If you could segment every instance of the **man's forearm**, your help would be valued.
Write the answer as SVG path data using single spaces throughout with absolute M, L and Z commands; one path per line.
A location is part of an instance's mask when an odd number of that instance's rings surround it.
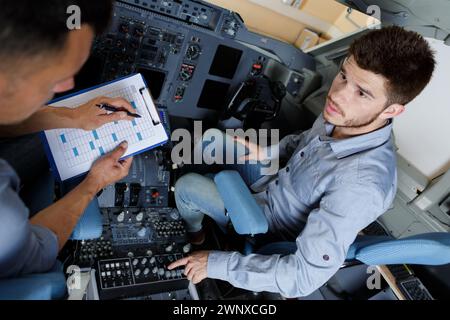
M 23 122 L 15 125 L 5 126 L 0 126 L 0 137 L 12 137 L 25 135 L 51 129 L 66 128 L 72 128 L 76 127 L 73 110 L 68 108 L 44 107 L 29 118 Z
M 92 201 L 99 189 L 95 182 L 92 181 L 87 178 L 63 198 L 49 207 L 36 214 L 30 221 L 33 225 L 39 225 L 47 228 L 54 232 L 58 239 L 60 249 L 63 247 L 69 238 L 78 222 L 79 219 L 91 201 Z

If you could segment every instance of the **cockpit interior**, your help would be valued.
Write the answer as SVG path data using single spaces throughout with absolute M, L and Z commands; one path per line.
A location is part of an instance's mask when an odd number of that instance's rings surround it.
M 255 191 L 247 183 L 219 164 L 197 164 L 188 161 L 176 162 L 172 156 L 184 141 L 174 138 L 174 132 L 187 132 L 194 137 L 209 130 L 253 130 L 258 133 L 275 131 L 278 139 L 310 130 L 326 108 L 330 89 L 347 57 L 352 42 L 375 30 L 395 24 L 423 36 L 434 50 L 437 63 L 433 78 L 424 91 L 406 107 L 407 111 L 393 121 L 397 177 L 397 187 L 392 205 L 372 223 L 360 231 L 342 266 L 328 281 L 312 292 L 294 300 L 447 300 L 450 292 L 450 134 L 450 107 L 446 88 L 450 80 L 450 20 L 448 16 L 450 1 L 362 0 L 119 0 L 114 3 L 113 16 L 106 32 L 95 38 L 89 59 L 76 77 L 74 93 L 141 73 L 169 138 L 166 144 L 136 155 L 128 176 L 97 194 L 101 220 L 91 224 L 87 220 L 77 240 L 70 240 L 59 253 L 60 269 L 49 273 L 32 275 L 52 288 L 36 295 L 44 299 L 91 300 L 281 300 L 293 299 L 277 292 L 248 290 L 224 280 L 208 278 L 194 285 L 181 270 L 169 270 L 168 265 L 199 250 L 238 252 L 244 256 L 255 254 L 251 241 L 268 228 L 254 215 L 244 222 L 242 217 L 254 207 L 248 200 Z M 199 245 L 190 243 L 186 226 L 177 208 L 176 187 L 179 179 L 190 172 L 210 177 L 217 187 L 230 220 L 225 229 L 208 216 L 203 218 L 204 242 Z M 19 296 L 38 286 L 28 285 L 20 278 L 0 280 L 0 298 L 12 297 L 11 289 L 16 281 L 21 281 Z M 191 190 L 203 193 L 202 188 L 191 184 Z

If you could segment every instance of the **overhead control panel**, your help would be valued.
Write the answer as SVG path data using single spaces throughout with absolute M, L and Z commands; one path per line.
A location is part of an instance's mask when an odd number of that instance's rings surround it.
M 305 69 L 314 70 L 314 62 L 311 57 L 289 44 L 250 32 L 238 14 L 202 1 L 182 0 L 123 0 L 115 3 L 112 23 L 105 34 L 95 39 L 92 57 L 83 71 L 85 83 L 78 81 L 87 87 L 134 73 L 141 73 L 146 80 L 153 98 L 158 105 L 166 107 L 170 115 L 199 119 L 203 119 L 220 114 L 228 104 L 243 82 L 255 75 L 266 72 L 270 65 L 275 62 L 290 70 L 300 73 Z M 292 92 L 300 92 L 302 88 L 294 87 Z

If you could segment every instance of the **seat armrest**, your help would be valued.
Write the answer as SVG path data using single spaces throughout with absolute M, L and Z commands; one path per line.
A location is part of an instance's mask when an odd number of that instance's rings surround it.
M 55 300 L 64 298 L 66 294 L 66 279 L 63 270 L 63 265 L 57 261 L 53 269 L 46 273 L 24 275 L 14 278 L 0 280 L 0 300 Z
M 356 259 L 368 265 L 393 264 L 406 264 L 429 265 L 441 265 L 450 263 L 450 234 L 445 232 L 437 233 L 431 233 L 421 234 L 405 238 L 387 241 L 383 241 L 365 246 L 359 249 L 356 253 Z
M 261 208 L 258 204 L 240 175 L 237 171 L 222 171 L 215 176 L 214 180 L 220 195 L 236 232 L 242 235 L 252 235 L 264 233 L 268 232 L 268 222 Z
M 96 198 L 90 202 L 84 213 L 79 220 L 71 236 L 71 240 L 85 240 L 96 239 L 102 236 L 103 229 L 102 218 L 99 207 L 98 201 Z

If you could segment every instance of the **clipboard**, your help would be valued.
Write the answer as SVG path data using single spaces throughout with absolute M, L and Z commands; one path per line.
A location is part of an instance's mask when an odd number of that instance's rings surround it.
M 133 156 L 166 144 L 169 138 L 152 98 L 145 80 L 141 74 L 134 74 L 71 94 L 51 101 L 47 104 L 54 107 L 65 107 L 74 108 L 98 96 L 123 97 L 128 100 L 142 117 L 142 119 L 136 119 L 131 122 L 125 121 L 110 123 L 96 130 L 86 131 L 79 129 L 58 129 L 43 131 L 40 135 L 55 178 L 59 181 L 71 180 L 81 176 L 88 172 L 93 163 L 99 158 L 112 150 L 124 140 L 128 141 L 129 147 L 123 159 Z

